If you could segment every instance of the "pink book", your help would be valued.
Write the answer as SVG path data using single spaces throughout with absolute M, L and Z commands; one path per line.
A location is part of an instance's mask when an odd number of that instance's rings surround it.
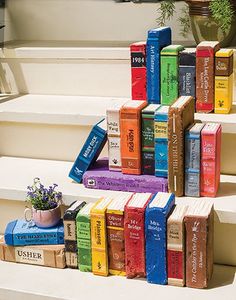
M 201 133 L 201 191 L 200 196 L 215 197 L 217 193 L 220 181 L 220 167 L 221 145 L 221 136 L 222 128 L 220 124 L 212 123 L 207 123 L 203 129 Z

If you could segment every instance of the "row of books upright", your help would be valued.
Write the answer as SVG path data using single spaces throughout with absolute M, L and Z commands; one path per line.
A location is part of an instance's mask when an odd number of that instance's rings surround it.
M 202 42 L 195 48 L 189 48 L 185 49 L 180 45 L 171 45 L 171 29 L 168 27 L 160 27 L 160 28 L 149 30 L 148 35 L 147 42 L 141 42 L 135 43 L 130 46 L 131 53 L 132 97 L 133 100 L 144 100 L 150 103 L 154 103 L 166 105 L 171 105 L 180 96 L 191 96 L 196 99 L 196 112 L 206 112 L 225 113 L 229 113 L 232 105 L 233 93 L 233 49 L 220 49 L 219 42 Z

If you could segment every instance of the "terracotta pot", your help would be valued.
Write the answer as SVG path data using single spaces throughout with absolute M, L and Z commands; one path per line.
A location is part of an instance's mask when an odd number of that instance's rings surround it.
M 34 221 L 35 225 L 42 228 L 48 228 L 57 225 L 61 218 L 61 212 L 59 204 L 56 208 L 48 210 L 36 210 L 35 208 L 29 209 L 28 207 L 25 211 L 25 218 L 27 221 L 31 221 L 31 219 Z M 27 214 L 29 210 L 31 214 L 31 218 L 32 219 L 27 218 Z

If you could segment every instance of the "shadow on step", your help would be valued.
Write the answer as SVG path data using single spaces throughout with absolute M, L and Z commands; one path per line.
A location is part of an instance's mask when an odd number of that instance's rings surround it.
M 220 188 L 218 193 L 217 196 L 217 197 L 221 197 L 228 196 L 236 195 L 236 183 L 228 182 L 221 182 L 220 184 Z
M 220 287 L 232 284 L 234 282 L 236 271 L 236 267 L 232 267 L 221 265 L 214 265 L 214 267 L 213 276 L 207 289 L 211 289 Z

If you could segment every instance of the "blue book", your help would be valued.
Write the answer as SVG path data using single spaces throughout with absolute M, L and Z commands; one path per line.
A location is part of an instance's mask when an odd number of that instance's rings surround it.
M 147 81 L 147 95 L 148 103 L 153 103 L 160 104 L 161 100 L 160 93 L 160 52 L 162 48 L 171 44 L 171 31 L 170 27 L 159 27 L 161 28 L 152 29 L 148 31 L 148 35 L 146 49 Z
M 160 192 L 153 196 L 146 209 L 145 214 L 145 224 L 146 246 L 146 270 L 147 280 L 149 283 L 162 284 L 162 285 L 167 284 L 168 279 L 167 270 L 167 219 L 169 215 L 174 207 L 175 201 L 175 195 L 170 193 L 164 193 Z
M 28 222 L 24 220 L 16 220 L 9 223 L 6 228 L 4 238 L 7 245 L 17 246 L 34 245 L 45 245 L 64 244 L 64 227 L 62 221 L 56 226 L 49 228 L 39 228 L 32 222 Z
M 162 106 L 155 112 L 154 121 L 154 127 L 155 149 L 155 176 L 160 177 L 168 177 L 168 118 L 169 106 Z
M 82 179 L 83 175 L 91 165 L 95 162 L 102 150 L 107 140 L 107 136 L 106 121 L 107 120 L 103 119 L 94 126 L 91 131 L 74 164 L 68 176 L 79 183 L 83 180 Z

